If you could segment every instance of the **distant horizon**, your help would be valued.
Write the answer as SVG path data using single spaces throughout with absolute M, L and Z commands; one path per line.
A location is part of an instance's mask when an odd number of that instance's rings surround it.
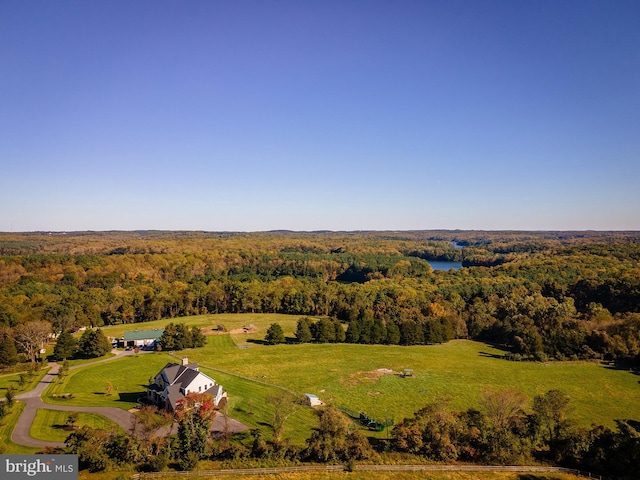
M 452 229 L 442 228 L 427 228 L 425 229 L 365 229 L 343 230 L 322 229 L 312 230 L 275 229 L 265 230 L 217 230 L 195 229 L 117 229 L 95 230 L 91 229 L 85 230 L 40 230 L 18 231 L 4 231 L 0 230 L 0 234 L 45 234 L 106 233 L 143 233 L 147 232 L 168 233 L 210 233 L 233 234 L 272 233 L 307 233 L 311 234 L 332 233 L 393 233 L 426 232 L 459 232 L 463 233 L 474 232 L 509 233 L 640 233 L 640 230 L 630 229 L 568 229 L 564 230 L 552 229 L 466 229 L 456 228 Z

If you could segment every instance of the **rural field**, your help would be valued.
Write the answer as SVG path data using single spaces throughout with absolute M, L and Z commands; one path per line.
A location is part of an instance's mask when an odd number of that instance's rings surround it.
M 394 480 L 578 480 L 585 477 L 562 473 L 514 473 L 492 472 L 375 472 L 371 471 L 359 472 L 313 472 L 254 475 L 249 476 L 253 480 L 363 480 L 386 480 L 390 478 Z M 123 473 L 112 472 L 97 474 L 91 474 L 80 471 L 79 480 L 117 480 Z M 177 473 L 170 480 L 197 480 L 210 479 L 210 476 L 199 476 L 195 475 L 183 476 Z M 216 475 L 215 478 L 221 480 L 229 480 L 236 479 L 246 476 L 232 475 Z
M 552 389 L 561 389 L 569 394 L 572 404 L 571 416 L 578 424 L 588 427 L 592 424 L 615 425 L 615 419 L 640 419 L 640 385 L 638 375 L 597 362 L 511 362 L 503 359 L 501 350 L 479 342 L 458 340 L 439 345 L 413 347 L 333 344 L 295 344 L 293 336 L 298 316 L 267 314 L 225 314 L 187 317 L 133 325 L 122 325 L 103 328 L 106 335 L 119 337 L 127 330 L 161 328 L 171 321 L 200 326 L 208 334 L 205 348 L 171 352 L 146 352 L 101 363 L 84 365 L 80 363 L 65 377 L 52 384 L 42 396 L 44 403 L 85 406 L 110 406 L 131 410 L 151 378 L 168 362 L 177 362 L 183 356 L 199 363 L 203 372 L 209 374 L 229 392 L 229 414 L 251 428 L 259 428 L 269 437 L 273 411 L 266 398 L 286 389 L 300 395 L 313 392 L 324 401 L 354 412 L 363 411 L 375 419 L 403 419 L 433 400 L 447 400 L 454 409 L 479 408 L 481 394 L 486 390 L 516 388 L 531 398 Z M 66 413 L 43 409 L 39 411 L 31 431 L 34 438 L 63 441 L 67 433 L 62 427 L 66 420 Z M 301 408 L 287 422 L 284 435 L 301 446 L 317 423 L 311 408 Z M 0 427 L 3 442 L 14 452 L 29 452 L 34 450 L 11 444 L 10 435 L 20 409 L 14 409 Z M 263 341 L 265 331 L 274 321 L 280 324 L 291 343 L 273 346 L 266 345 Z M 98 415 L 81 414 L 76 424 L 110 428 L 112 424 Z M 19 375 L 0 376 L 0 388 L 19 384 Z M 247 333 L 215 334 L 211 329 L 222 323 L 227 330 Z M 23 387 L 28 388 L 45 373 L 41 371 Z M 413 369 L 413 376 L 405 378 L 399 374 L 406 368 Z M 310 474 L 280 478 L 324 478 Z M 436 476 L 431 478 L 467 478 L 463 476 Z M 570 478 L 566 477 L 508 477 L 503 478 Z M 72 394 L 71 398 L 63 399 L 61 394 Z M 386 431 L 371 435 L 384 436 Z M 403 478 L 418 478 L 407 474 Z
M 327 344 L 287 344 L 268 346 L 262 340 L 270 323 L 278 322 L 292 343 L 298 316 L 263 314 L 224 314 L 187 317 L 171 320 L 209 329 L 222 323 L 228 331 L 253 326 L 248 333 L 209 335 L 205 348 L 186 350 L 175 354 L 197 362 L 229 391 L 233 415 L 252 426 L 269 421 L 269 410 L 261 400 L 275 388 L 285 388 L 299 394 L 314 393 L 323 400 L 356 412 L 364 411 L 375 419 L 404 418 L 434 399 L 447 399 L 456 409 L 477 408 L 482 391 L 516 388 L 531 398 L 552 389 L 563 389 L 571 398 L 573 420 L 586 427 L 593 423 L 614 426 L 617 419 L 640 419 L 640 387 L 638 375 L 595 362 L 511 362 L 503 359 L 501 350 L 479 342 L 458 340 L 439 345 L 406 347 L 398 346 Z M 73 393 L 76 397 L 72 402 L 131 407 L 136 392 L 141 392 L 149 377 L 157 372 L 167 361 L 177 360 L 166 352 L 145 354 L 78 370 L 64 384 L 55 386 L 52 391 Z M 169 320 L 104 328 L 106 335 L 119 336 L 126 330 L 162 328 Z M 105 378 L 110 378 L 118 390 L 112 399 L 103 395 Z M 399 375 L 406 368 L 414 369 L 413 377 L 405 378 Z

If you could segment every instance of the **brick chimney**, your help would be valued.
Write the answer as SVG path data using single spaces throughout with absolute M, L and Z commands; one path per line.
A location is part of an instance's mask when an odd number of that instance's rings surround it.
M 188 365 L 189 361 L 188 363 L 188 357 L 182 357 L 182 366 L 184 366 Z

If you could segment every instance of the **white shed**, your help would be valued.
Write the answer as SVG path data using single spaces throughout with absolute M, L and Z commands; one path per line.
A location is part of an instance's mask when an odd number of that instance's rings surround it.
M 310 394 L 305 394 L 306 402 L 308 406 L 319 406 L 323 405 L 323 403 L 316 395 Z

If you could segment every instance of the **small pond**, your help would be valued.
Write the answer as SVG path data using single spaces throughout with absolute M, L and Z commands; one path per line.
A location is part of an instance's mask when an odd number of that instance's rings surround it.
M 429 260 L 428 262 L 431 266 L 434 271 L 447 271 L 451 269 L 458 270 L 462 267 L 462 262 L 448 261 L 443 261 Z

